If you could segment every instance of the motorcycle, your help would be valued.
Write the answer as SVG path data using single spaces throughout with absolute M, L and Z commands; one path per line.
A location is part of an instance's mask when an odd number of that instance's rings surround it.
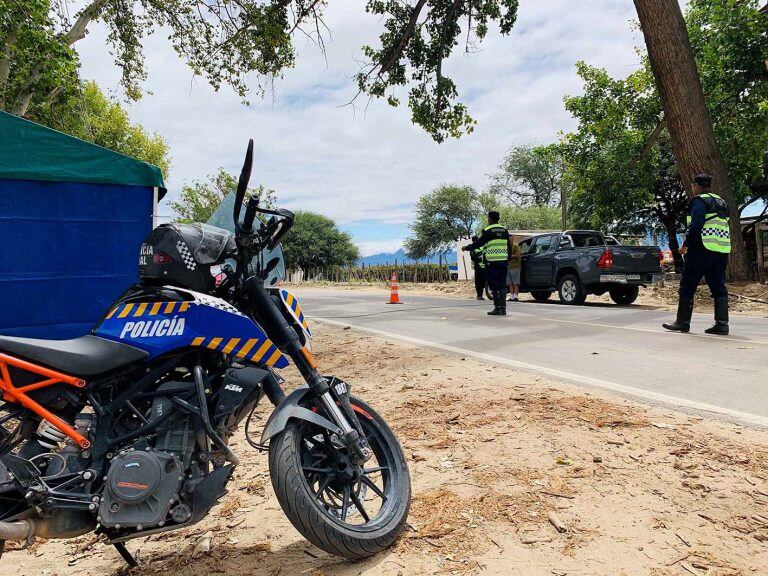
M 309 541 L 330 554 L 354 560 L 374 555 L 392 545 L 406 524 L 411 498 L 410 477 L 402 449 L 390 427 L 370 405 L 350 394 L 350 385 L 337 377 L 322 374 L 310 350 L 311 334 L 298 300 L 278 282 L 284 268 L 280 241 L 291 228 L 295 216 L 289 210 L 262 208 L 255 197 L 245 198 L 252 165 L 253 143 L 251 139 L 235 193 L 231 231 L 202 223 L 162 225 L 153 230 L 140 248 L 139 281 L 116 300 L 88 335 L 64 342 L 0 336 L 0 557 L 6 540 L 70 538 L 91 532 L 104 536 L 130 565 L 137 564 L 124 543 L 134 538 L 187 527 L 202 520 L 222 497 L 240 460 L 228 441 L 243 423 L 248 445 L 268 453 L 269 475 L 279 503 L 294 527 Z M 258 440 L 253 435 L 254 412 L 264 396 L 275 406 Z M 286 395 L 278 371 L 292 362 L 306 383 Z

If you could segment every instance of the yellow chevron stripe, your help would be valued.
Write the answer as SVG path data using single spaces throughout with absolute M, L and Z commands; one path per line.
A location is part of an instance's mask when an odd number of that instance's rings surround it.
M 257 362 L 261 360 L 261 359 L 266 353 L 271 346 L 272 345 L 270 341 L 266 340 L 259 348 L 250 358 L 251 360 Z
M 152 305 L 149 314 L 151 316 L 158 314 L 162 305 L 162 302 L 157 302 Z
M 205 338 L 203 337 L 197 337 L 192 341 L 191 345 L 194 346 L 201 346 L 205 340 Z
M 236 355 L 241 357 L 245 357 L 258 341 L 258 339 L 249 339 L 238 351 Z
M 118 318 L 125 318 L 130 312 L 134 305 L 130 303 L 125 305 L 123 309 L 118 316 Z
M 186 312 L 189 307 L 189 302 L 184 302 L 180 305 L 179 309 L 179 312 Z
M 295 298 L 294 297 L 289 291 L 286 296 L 286 304 L 290 307 L 292 307 L 293 302 Z
M 164 314 L 169 314 L 173 312 L 176 302 L 168 302 L 165 307 L 164 312 Z
M 218 338 L 213 338 L 209 343 L 207 346 L 210 349 L 216 349 L 222 341 L 224 339 L 220 337 Z
M 239 343 L 241 339 L 239 338 L 231 338 L 227 344 L 221 351 L 225 354 L 230 354 L 235 347 Z
M 270 357 L 265 363 L 269 366 L 275 365 L 273 364 L 280 358 L 281 354 L 280 350 L 278 348 Z
M 148 307 L 148 303 L 140 303 L 134 315 L 134 317 L 139 317 L 145 312 L 147 307 Z
M 112 318 L 118 309 L 118 307 L 113 307 L 106 316 L 105 319 L 109 319 Z

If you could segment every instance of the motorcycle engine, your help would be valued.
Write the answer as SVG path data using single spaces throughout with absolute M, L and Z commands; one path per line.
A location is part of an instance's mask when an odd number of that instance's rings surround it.
M 195 487 L 207 474 L 207 468 L 194 457 L 196 444 L 189 417 L 185 415 L 171 416 L 158 428 L 154 445 L 149 445 L 147 439 L 140 439 L 134 446 L 125 448 L 113 458 L 108 469 L 99 508 L 98 520 L 105 528 L 144 530 L 165 525 L 169 520 L 173 523 L 185 523 L 191 516 L 191 502 L 187 502 Z M 153 401 L 149 417 L 149 423 L 173 411 L 173 403 L 168 396 L 157 396 Z M 174 383 L 163 384 L 169 394 L 187 395 L 189 383 Z
M 139 529 L 161 525 L 164 521 L 172 505 L 179 500 L 179 489 L 184 476 L 179 459 L 171 453 L 152 450 L 142 451 L 133 450 L 119 455 L 112 461 L 107 476 L 104 493 L 99 510 L 100 522 L 103 526 L 111 528 L 134 527 Z

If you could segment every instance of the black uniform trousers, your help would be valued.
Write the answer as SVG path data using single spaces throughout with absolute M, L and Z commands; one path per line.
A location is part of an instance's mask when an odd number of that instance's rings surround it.
M 689 249 L 686 255 L 679 291 L 679 296 L 692 299 L 703 277 L 706 281 L 713 298 L 729 296 L 726 286 L 726 272 L 728 261 L 728 254 L 711 251 L 703 247 L 695 247 Z
M 474 284 L 477 296 L 479 297 L 483 296 L 485 288 L 486 282 L 486 273 L 485 268 L 481 268 L 480 266 L 476 266 L 474 270 Z
M 492 292 L 500 292 L 505 293 L 507 285 L 507 278 L 508 264 L 506 260 L 499 262 L 488 262 L 486 266 L 486 272 L 487 282 Z

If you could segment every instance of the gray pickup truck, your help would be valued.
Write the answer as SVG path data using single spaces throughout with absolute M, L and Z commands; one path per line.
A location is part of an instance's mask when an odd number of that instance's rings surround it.
M 612 237 L 607 241 L 601 233 L 594 231 L 573 230 L 560 233 L 539 234 L 520 241 L 522 259 L 521 282 L 520 292 L 530 292 L 537 301 L 546 302 L 556 290 L 563 304 L 583 304 L 588 294 L 602 295 L 608 293 L 617 305 L 630 305 L 637 299 L 639 287 L 656 283 L 663 279 L 661 268 L 661 250 L 654 246 L 622 246 Z

